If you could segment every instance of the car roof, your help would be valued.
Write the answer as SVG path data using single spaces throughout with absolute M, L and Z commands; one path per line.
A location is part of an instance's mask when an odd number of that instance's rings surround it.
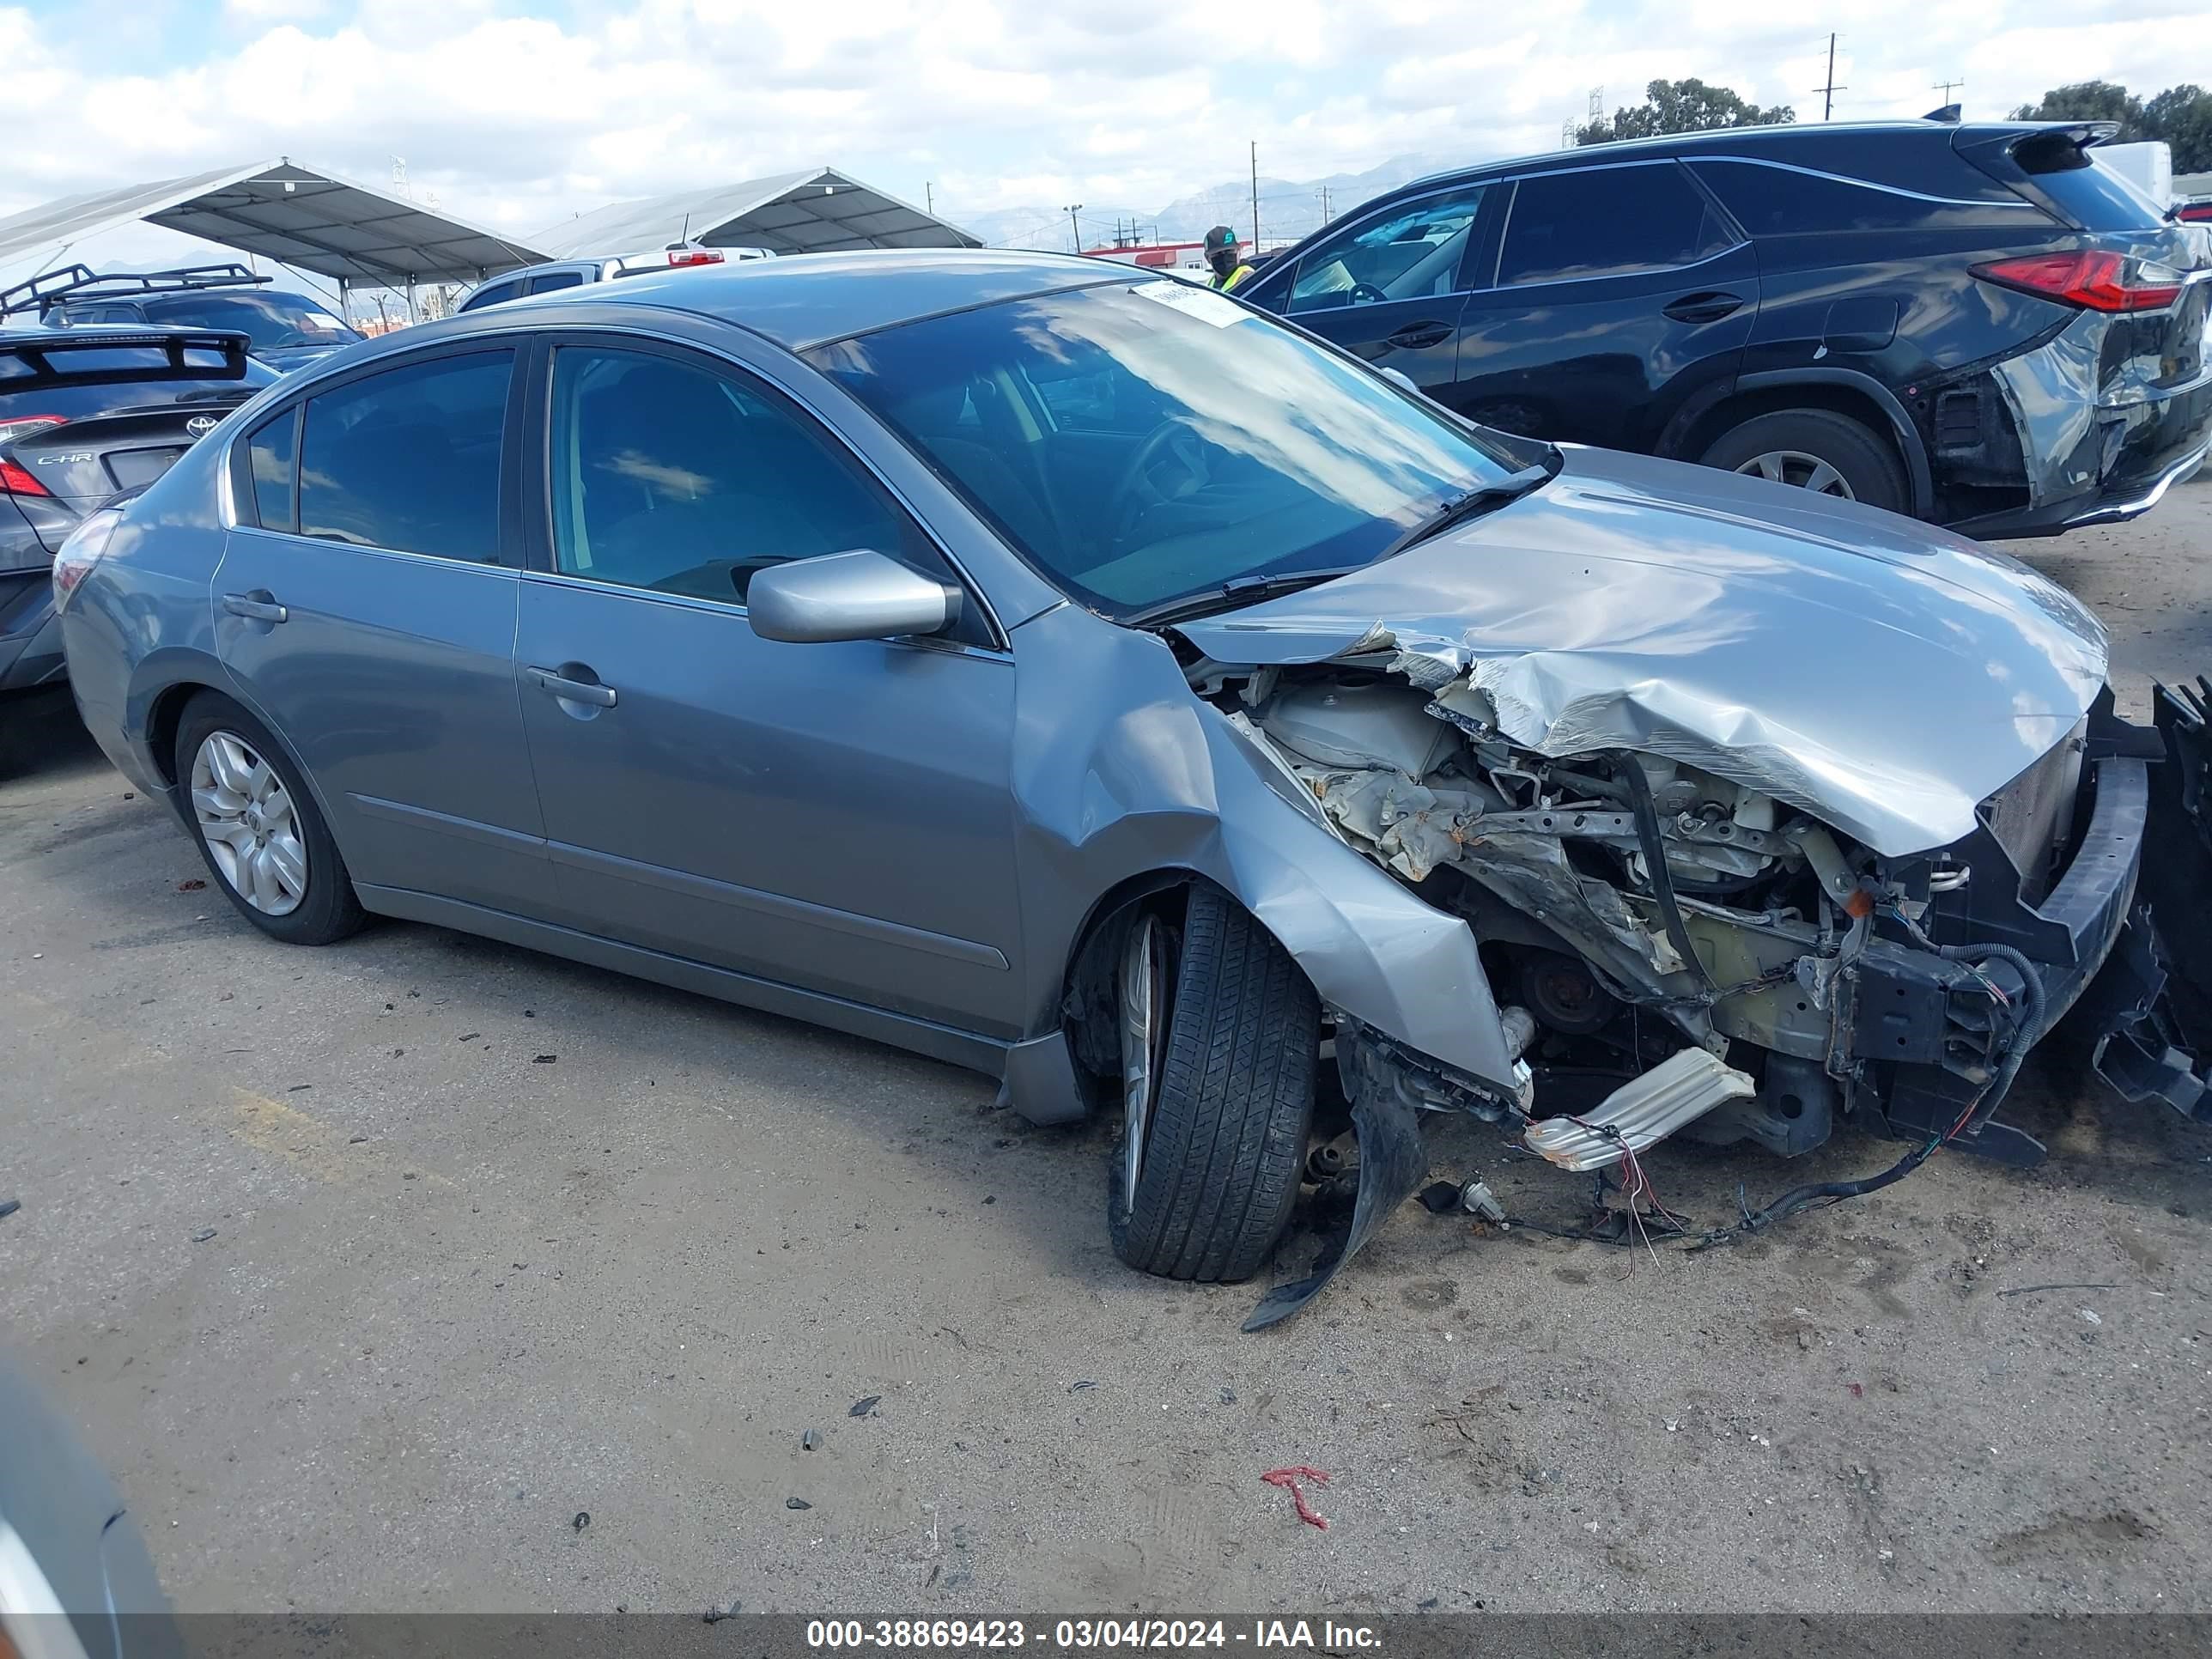
M 1450 181 L 1563 167 L 1600 166 L 1616 160 L 1691 155 L 1714 150 L 1751 152 L 1770 148 L 1797 148 L 1808 144 L 1847 143 L 1854 138 L 1919 134 L 1949 146 L 1977 137 L 2032 131 L 2038 126 L 2075 127 L 2083 123 L 2008 122 L 1958 124 L 1922 119 L 1886 121 L 1789 123 L 1721 128 L 1617 141 L 1491 161 L 1424 175 L 1387 193 L 1391 196 Z
M 468 319 L 512 319 L 530 307 L 571 305 L 644 305 L 695 313 L 744 327 L 795 350 L 915 319 L 1036 295 L 1159 275 L 1076 256 L 992 250 L 919 249 L 856 251 L 787 256 L 629 276 L 616 283 L 550 291 L 466 313 Z

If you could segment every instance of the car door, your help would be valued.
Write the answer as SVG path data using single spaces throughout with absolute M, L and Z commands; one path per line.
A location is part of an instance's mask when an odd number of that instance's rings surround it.
M 1457 368 L 1461 410 L 1492 426 L 1540 437 L 1636 450 L 1653 449 L 1671 417 L 1693 398 L 1718 393 L 1734 382 L 1759 305 L 1759 271 L 1752 245 L 1676 161 L 1661 159 L 1536 173 L 1511 183 L 1494 278 L 1479 286 L 1463 313 Z
M 1468 250 L 1481 242 L 1483 209 L 1492 187 L 1479 182 L 1463 183 L 1385 206 L 1352 222 L 1304 252 L 1284 293 L 1281 307 L 1294 321 L 1377 366 L 1396 370 L 1446 404 L 1455 404 L 1460 325 L 1468 290 Z
M 331 384 L 264 419 L 234 452 L 232 480 L 238 515 L 212 586 L 218 653 L 246 700 L 290 744 L 315 785 L 355 881 L 540 916 L 550 908 L 554 891 L 524 739 L 513 658 L 521 544 L 513 528 L 516 456 L 507 437 L 515 352 L 474 347 L 416 356 Z
M 919 526 L 819 421 L 761 379 L 717 360 L 647 341 L 600 336 L 555 339 L 543 354 L 543 438 L 531 443 L 544 546 L 524 580 L 519 636 L 525 722 L 556 873 L 572 926 L 646 948 L 971 1030 L 1013 1036 L 1020 1025 L 1011 789 L 1012 665 L 970 597 L 965 638 L 795 644 L 764 641 L 750 629 L 744 601 L 753 573 L 784 560 L 870 547 L 952 582 L 959 578 Z

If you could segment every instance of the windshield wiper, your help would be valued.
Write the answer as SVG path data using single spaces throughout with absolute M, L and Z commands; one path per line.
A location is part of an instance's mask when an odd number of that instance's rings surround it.
M 1265 599 L 1297 592 L 1349 574 L 1356 566 L 1283 573 L 1260 573 L 1231 578 L 1217 586 L 1143 609 L 1122 619 L 1125 625 L 1134 627 L 1158 626 L 1234 610 Z
M 1493 507 L 1517 499 L 1548 481 L 1555 473 L 1557 466 L 1538 463 L 1480 485 L 1443 503 L 1384 549 L 1376 557 L 1383 560 Z

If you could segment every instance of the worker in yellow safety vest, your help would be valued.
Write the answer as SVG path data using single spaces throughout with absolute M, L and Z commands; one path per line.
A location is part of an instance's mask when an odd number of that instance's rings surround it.
M 1215 274 L 1212 285 L 1217 291 L 1230 292 L 1254 273 L 1255 267 L 1243 260 L 1236 231 L 1227 225 L 1217 225 L 1206 233 L 1203 244 L 1206 259 Z

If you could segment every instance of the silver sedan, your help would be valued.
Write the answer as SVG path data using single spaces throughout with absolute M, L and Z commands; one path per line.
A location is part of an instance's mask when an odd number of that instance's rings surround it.
M 2097 976 L 2107 1071 L 2130 1093 L 2203 1109 L 2135 892 L 2159 738 L 2113 715 L 2100 626 L 2063 592 L 2014 562 L 1908 520 L 1745 477 L 1500 435 L 1462 422 L 1362 362 L 1219 294 L 1121 268 L 1047 256 L 918 252 L 812 256 L 641 277 L 507 304 L 348 349 L 262 393 L 132 504 L 89 520 L 56 562 L 71 682 L 88 725 L 119 768 L 173 806 L 232 902 L 274 939 L 328 945 L 377 914 L 467 930 L 898 1044 L 999 1076 L 1012 1109 L 1041 1123 L 1120 1115 L 1106 1207 L 1115 1249 L 1146 1272 L 1217 1281 L 1260 1271 L 1348 1126 L 1359 1150 L 1353 1219 L 1316 1272 L 1268 1294 L 1255 1324 L 1294 1311 L 1425 1174 L 1418 1113 L 1509 1120 L 1553 1162 L 1636 1188 L 1638 1152 L 1673 1133 L 1802 1152 L 1851 1124 L 1928 1153 L 1960 1145 L 2028 1162 L 2040 1149 L 1995 1115 L 2021 1057 Z

